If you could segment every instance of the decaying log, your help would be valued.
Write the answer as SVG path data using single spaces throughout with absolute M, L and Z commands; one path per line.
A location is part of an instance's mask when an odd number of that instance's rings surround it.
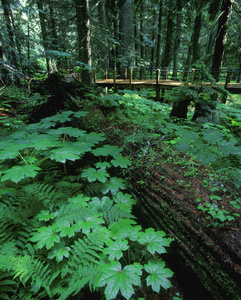
M 195 200 L 199 197 L 204 198 L 212 194 L 209 189 L 203 187 L 201 178 L 208 178 L 208 175 L 204 167 L 199 167 L 197 171 L 200 174 L 196 177 L 183 177 L 186 168 L 171 162 L 166 163 L 163 157 L 156 157 L 154 161 L 146 159 L 140 166 L 140 162 L 137 168 L 131 171 L 132 185 L 132 193 L 138 203 L 136 212 L 144 224 L 163 230 L 168 234 L 175 239 L 173 252 L 176 252 L 183 264 L 186 264 L 193 274 L 201 283 L 209 295 L 207 298 L 202 298 L 197 289 L 194 299 L 237 300 L 241 300 L 241 221 L 238 219 L 228 224 L 221 223 L 217 226 L 212 218 L 208 219 L 208 213 L 197 209 L 198 204 Z M 222 194 L 222 197 L 228 204 L 231 199 L 231 195 L 226 194 Z M 192 287 L 193 282 L 190 282 L 190 290 Z M 185 277 L 186 273 L 181 276 Z
M 43 82 L 41 82 L 40 87 L 33 91 L 43 94 L 47 95 L 47 94 L 51 95 L 47 101 L 34 109 L 34 110 L 29 116 L 30 122 L 39 122 L 43 118 L 51 116 L 57 113 L 57 112 L 65 109 L 78 110 L 82 107 L 81 105 L 81 101 L 74 97 L 71 90 L 72 89 L 67 86 L 71 84 L 67 82 L 59 74 L 53 73 L 48 75 L 48 78 Z

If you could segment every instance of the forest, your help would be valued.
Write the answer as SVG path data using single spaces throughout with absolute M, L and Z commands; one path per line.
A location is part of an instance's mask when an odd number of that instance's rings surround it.
M 0 275 L 0 299 L 13 300 L 53 299 L 134 300 L 241 300 L 241 53 L 241 0 L 47 0 L 0 0 Z

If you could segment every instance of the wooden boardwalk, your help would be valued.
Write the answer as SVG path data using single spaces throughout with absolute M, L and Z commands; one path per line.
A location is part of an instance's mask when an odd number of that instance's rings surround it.
M 115 87 L 113 88 L 120 89 L 136 89 L 149 88 L 153 88 L 158 86 L 161 89 L 165 90 L 169 90 L 173 88 L 183 86 L 185 83 L 181 81 L 169 80 L 158 80 L 158 84 L 156 80 L 142 80 L 132 79 L 131 83 L 130 80 L 126 79 L 115 79 L 117 80 L 111 79 L 97 79 L 96 78 L 95 83 L 99 86 L 110 88 Z M 225 87 L 225 82 L 218 83 L 227 89 L 230 93 L 235 94 L 241 94 L 241 83 L 227 83 Z M 190 88 L 194 85 L 190 84 Z M 212 84 L 208 84 L 206 85 L 210 85 Z
M 160 90 L 164 91 L 169 90 L 173 88 L 183 86 L 186 82 L 181 80 L 172 80 L 170 72 L 166 69 L 157 69 L 152 72 L 152 76 L 156 79 L 136 79 L 138 76 L 138 71 L 130 69 L 123 69 L 121 70 L 111 70 L 108 73 L 106 69 L 105 79 L 99 79 L 95 78 L 95 83 L 99 86 L 110 88 L 114 87 L 114 90 L 121 89 L 130 89 L 155 88 L 157 92 Z M 240 78 L 241 70 L 237 69 L 229 70 L 231 69 L 221 69 L 220 72 L 220 82 L 218 84 L 222 85 L 227 90 L 231 93 L 236 94 L 241 94 L 241 82 L 235 82 L 235 79 Z M 178 70 L 179 78 L 187 78 L 188 74 L 194 79 L 196 75 L 200 75 L 200 69 L 191 69 L 190 71 Z M 147 69 L 145 73 L 146 75 L 150 72 Z M 144 74 L 139 73 L 140 78 Z M 190 87 L 194 87 L 194 85 L 190 83 Z M 211 85 L 211 83 L 203 83 L 207 85 Z M 135 73 L 135 78 L 134 78 L 133 73 Z M 120 75 L 122 79 L 118 78 Z

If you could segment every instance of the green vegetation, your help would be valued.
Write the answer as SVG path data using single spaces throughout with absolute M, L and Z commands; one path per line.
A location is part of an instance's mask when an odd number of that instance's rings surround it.
M 166 237 L 164 232 L 150 228 L 143 231 L 134 219 L 132 210 L 135 200 L 125 192 L 126 187 L 124 179 L 113 176 L 115 168 L 127 168 L 132 164 L 128 158 L 121 155 L 121 148 L 103 143 L 105 139 L 102 133 L 88 132 L 65 124 L 71 121 L 77 125 L 88 114 L 84 111 L 78 112 L 66 111 L 51 117 L 43 119 L 39 123 L 22 126 L 2 138 L 0 142 L 1 172 L 1 233 L 0 256 L 1 282 L 0 295 L 2 299 L 13 299 L 17 296 L 21 299 L 41 299 L 47 296 L 51 298 L 66 299 L 71 295 L 80 295 L 83 288 L 88 286 L 90 290 L 105 294 L 105 299 L 117 299 L 119 294 L 129 300 L 135 292 L 134 287 L 140 287 L 144 284 L 159 293 L 160 288 L 168 289 L 171 285 L 168 278 L 172 277 L 172 271 L 165 267 L 165 263 L 159 256 L 165 252 L 171 241 Z

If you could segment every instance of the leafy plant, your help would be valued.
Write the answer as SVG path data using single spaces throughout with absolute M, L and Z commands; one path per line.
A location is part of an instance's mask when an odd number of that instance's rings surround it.
M 171 286 L 169 279 L 173 273 L 166 266 L 160 255 L 165 252 L 171 241 L 162 231 L 155 231 L 151 228 L 144 231 L 134 220 L 132 209 L 136 202 L 129 194 L 125 193 L 125 179 L 112 176 L 114 168 L 128 168 L 132 162 L 121 154 L 122 149 L 115 146 L 105 145 L 96 146 L 104 141 L 103 135 L 95 132 L 88 133 L 80 129 L 64 125 L 68 121 L 86 116 L 85 112 L 66 111 L 55 116 L 41 120 L 38 124 L 28 125 L 0 140 L 1 188 L 0 214 L 1 218 L 0 268 L 2 273 L 1 283 L 6 285 L 6 290 L 0 290 L 1 298 L 6 299 L 21 295 L 22 299 L 36 298 L 40 299 L 49 298 L 67 299 L 70 295 L 78 295 L 82 289 L 87 287 L 91 290 L 104 291 L 106 299 L 116 299 L 120 296 L 129 299 L 135 294 L 135 286 L 141 287 L 144 281 L 153 290 L 158 292 Z

